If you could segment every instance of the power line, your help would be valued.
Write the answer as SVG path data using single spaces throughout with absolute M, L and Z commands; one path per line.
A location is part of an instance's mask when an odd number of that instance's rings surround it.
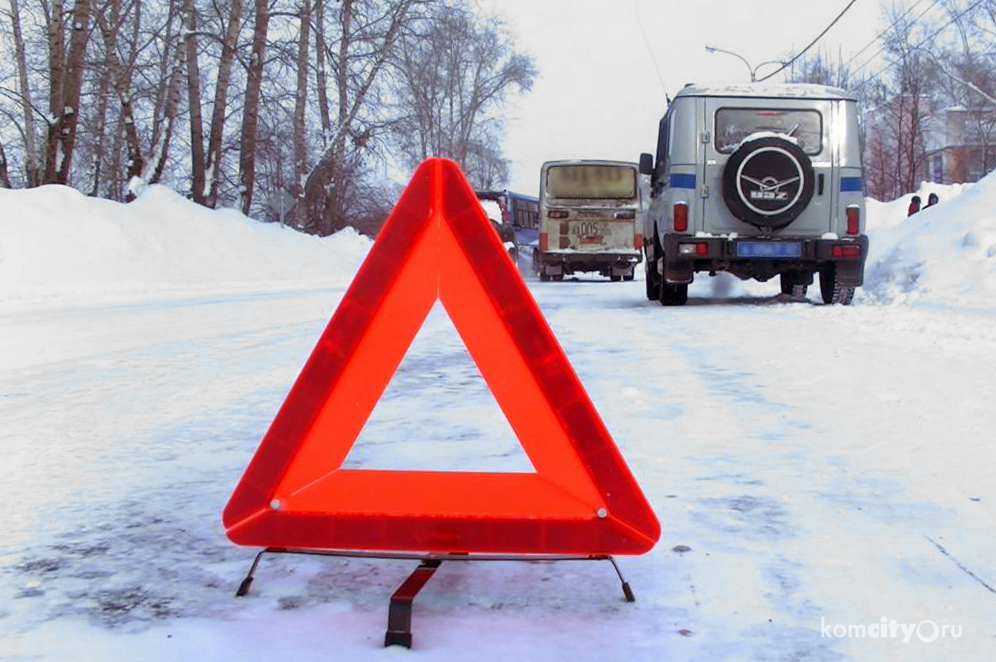
M 903 18 L 926 0 L 918 0 L 915 4 L 910 7 L 887 28 L 874 37 L 870 42 L 863 47 L 848 60 L 843 66 L 847 67 L 865 51 L 874 45 L 900 22 Z M 936 5 L 939 0 L 934 0 L 931 6 Z M 877 53 L 872 58 L 876 57 Z
M 925 0 L 921 0 L 905 12 L 898 18 L 884 31 L 877 36 L 876 40 L 883 38 L 904 19 L 914 9 Z M 887 48 L 883 45 L 869 58 L 861 65 L 852 71 L 851 74 L 856 74 L 870 64 Z M 936 6 L 939 4 L 940 0 L 934 0 L 930 5 L 913 20 L 914 24 L 918 21 Z
M 934 38 L 953 24 L 966 14 L 973 10 L 985 0 L 975 0 L 977 1 L 961 12 L 957 14 L 949 21 L 911 47 L 911 50 L 919 50 L 925 45 L 933 41 Z M 892 66 L 897 66 L 897 62 L 886 60 L 886 65 L 870 76 L 866 77 L 864 81 L 851 91 L 856 92 L 864 87 L 869 80 L 874 80 L 882 73 Z M 862 68 L 868 64 L 872 60 L 869 60 Z M 922 13 L 917 20 L 924 15 Z M 879 52 L 885 49 L 883 47 Z M 936 0 L 934 4 L 938 4 Z
M 644 28 L 639 6 L 639 0 L 634 0 L 633 4 L 636 21 L 653 64 L 663 92 L 665 97 L 666 103 L 670 105 L 670 98 L 654 51 Z
M 823 37 L 844 15 L 855 3 L 858 0 L 851 0 L 848 4 L 828 26 L 807 46 L 790 60 L 781 67 L 767 76 L 761 78 L 759 82 L 763 82 L 792 65 L 795 61 L 805 53 Z

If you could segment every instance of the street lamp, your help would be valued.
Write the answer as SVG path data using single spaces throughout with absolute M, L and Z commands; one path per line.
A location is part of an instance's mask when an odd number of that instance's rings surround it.
M 756 82 L 756 72 L 762 67 L 769 64 L 785 64 L 781 61 L 775 60 L 766 61 L 761 63 L 755 67 L 751 67 L 750 63 L 742 56 L 734 52 L 719 48 L 706 45 L 705 50 L 710 53 L 719 52 L 734 56 L 742 61 L 747 67 L 750 73 L 751 82 Z

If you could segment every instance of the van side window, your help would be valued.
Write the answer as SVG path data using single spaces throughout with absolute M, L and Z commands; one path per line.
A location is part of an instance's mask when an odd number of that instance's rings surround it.
M 655 180 L 663 183 L 668 164 L 668 154 L 671 113 L 669 111 L 661 120 L 659 124 L 658 145 L 657 147 Z
M 820 112 L 813 110 L 759 109 L 761 108 L 721 108 L 715 113 L 715 151 L 726 154 L 732 153 L 745 138 L 754 133 L 767 132 L 786 135 L 795 139 L 799 146 L 809 155 L 819 154 L 822 150 L 822 118 Z

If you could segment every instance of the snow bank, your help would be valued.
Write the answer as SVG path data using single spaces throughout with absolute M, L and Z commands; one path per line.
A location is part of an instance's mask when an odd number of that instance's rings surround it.
M 95 299 L 161 299 L 226 292 L 248 293 L 346 286 L 371 245 L 370 240 L 349 229 L 323 239 L 247 218 L 234 210 L 207 210 L 162 187 L 150 187 L 131 205 L 87 197 L 68 187 L 49 186 L 27 190 L 0 190 L 0 303 L 88 301 Z M 906 212 L 911 194 L 891 202 L 866 201 L 870 247 L 864 287 L 857 292 L 855 305 L 942 305 L 979 309 L 996 309 L 996 175 L 991 175 L 974 185 L 923 185 L 917 193 L 925 202 L 930 192 L 938 193 L 940 203 L 907 219 Z M 738 292 L 770 291 L 770 284 L 745 283 L 729 286 Z
M 0 190 L 0 302 L 155 299 L 205 295 L 220 292 L 269 292 L 305 288 L 346 286 L 370 246 L 370 240 L 349 229 L 322 240 L 282 226 L 254 221 L 231 209 L 208 210 L 163 187 L 151 186 L 134 203 L 122 204 L 86 196 L 67 186 L 47 186 L 29 190 Z
M 895 305 L 916 303 L 971 308 L 996 308 L 996 175 L 991 174 L 974 185 L 940 185 L 924 183 L 917 193 L 924 203 L 931 192 L 938 193 L 939 203 L 907 218 L 907 209 L 913 193 L 887 204 L 868 199 L 867 207 L 870 246 L 863 287 L 857 300 L 862 302 Z

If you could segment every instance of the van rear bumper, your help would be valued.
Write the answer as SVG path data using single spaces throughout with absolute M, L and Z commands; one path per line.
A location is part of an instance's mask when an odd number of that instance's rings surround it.
M 687 235 L 669 234 L 662 238 L 664 257 L 664 276 L 668 283 L 691 283 L 695 272 L 705 271 L 710 272 L 727 271 L 743 279 L 767 280 L 774 276 L 785 273 L 814 273 L 831 265 L 835 265 L 837 282 L 843 285 L 858 286 L 863 284 L 863 271 L 868 249 L 868 238 L 864 235 L 834 239 L 799 237 L 702 237 Z

